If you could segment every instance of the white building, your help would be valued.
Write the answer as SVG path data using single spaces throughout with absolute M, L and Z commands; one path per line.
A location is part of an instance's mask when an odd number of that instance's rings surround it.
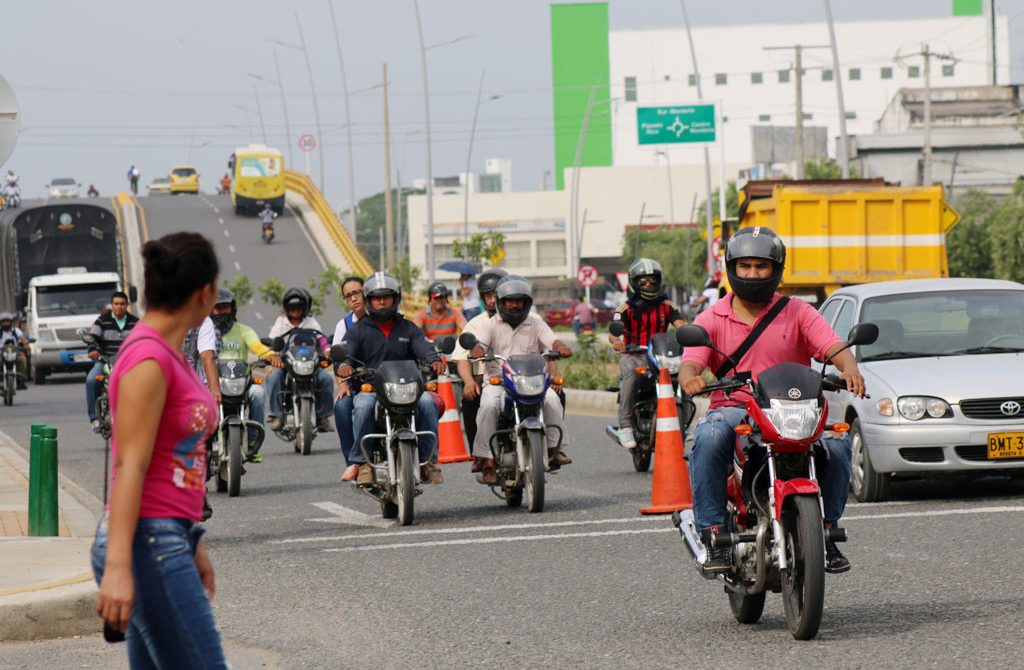
M 464 195 L 467 184 L 470 193 L 507 193 L 511 191 L 511 159 L 503 158 L 488 158 L 485 162 L 485 166 L 483 174 L 471 172 L 450 176 L 433 177 L 434 185 L 433 195 Z M 421 178 L 413 180 L 413 188 L 425 191 L 426 179 Z

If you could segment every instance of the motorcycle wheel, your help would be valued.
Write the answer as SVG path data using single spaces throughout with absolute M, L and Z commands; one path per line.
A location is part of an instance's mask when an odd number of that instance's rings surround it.
M 824 598 L 824 537 L 821 517 L 817 501 L 813 496 L 797 496 L 787 502 L 782 521 L 784 546 L 789 565 L 782 575 L 782 591 L 785 616 L 790 631 L 795 639 L 806 640 L 814 638 L 819 630 L 823 612 Z
M 763 591 L 757 594 L 744 596 L 729 590 L 728 593 L 731 610 L 737 622 L 744 624 L 753 624 L 758 622 L 762 615 L 766 599 L 766 592 Z
M 312 401 L 308 398 L 299 398 L 298 422 L 295 443 L 296 451 L 304 455 L 310 455 L 313 436 Z
M 227 488 L 229 497 L 237 497 L 240 493 L 240 485 L 242 473 L 242 431 L 240 425 L 229 425 L 226 432 L 227 460 Z
M 519 508 L 522 504 L 524 491 L 522 486 L 518 486 L 512 489 L 506 490 L 506 502 L 508 507 L 513 508 Z
M 15 392 L 15 386 L 16 382 L 8 377 L 5 383 L 3 394 L 4 396 L 4 406 L 11 406 L 13 403 L 13 399 Z
M 531 430 L 525 432 L 528 437 L 527 453 L 529 461 L 525 464 L 526 474 L 525 490 L 528 512 L 537 513 L 543 511 L 545 499 L 545 472 L 546 452 L 543 435 L 540 431 Z
M 635 434 L 638 446 L 630 450 L 635 471 L 640 473 L 649 471 L 654 449 L 652 434 L 653 423 L 654 419 L 645 412 L 634 411 L 634 424 L 637 428 Z
M 411 525 L 414 520 L 415 476 L 415 469 L 418 465 L 417 450 L 417 445 L 415 441 L 409 440 L 400 442 L 397 452 L 398 461 L 395 468 L 398 480 L 395 492 L 398 520 L 399 524 L 403 526 Z
M 632 457 L 634 467 L 636 472 L 647 472 L 649 469 L 653 454 L 652 450 L 643 448 L 642 446 L 638 446 L 630 450 Z

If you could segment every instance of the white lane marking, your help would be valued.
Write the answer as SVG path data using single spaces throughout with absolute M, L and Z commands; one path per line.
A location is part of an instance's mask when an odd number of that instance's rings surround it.
M 233 244 L 229 244 L 229 249 L 231 253 L 236 253 L 236 250 L 234 245 Z
M 234 265 L 236 271 L 241 271 L 241 267 L 239 262 L 235 260 Z
M 587 538 L 622 535 L 631 535 L 651 533 L 678 532 L 674 527 L 666 528 L 634 529 L 577 533 L 529 535 L 435 541 L 381 544 L 322 549 L 321 551 L 327 553 L 366 551 L 458 545 L 485 544 L 575 538 Z
M 1024 506 L 1000 506 L 998 507 L 984 507 L 960 509 L 937 510 L 916 512 L 871 514 L 844 517 L 844 521 L 924 517 L 944 516 L 997 513 L 1024 512 Z
M 219 207 L 218 209 L 215 205 L 213 208 L 213 212 L 215 213 L 219 213 Z
M 307 520 L 312 521 L 337 524 L 341 524 L 387 528 L 394 526 L 396 522 L 362 513 L 333 502 L 326 501 L 314 503 L 312 505 L 332 515 L 331 517 Z
M 269 544 L 285 544 L 377 538 L 384 538 L 431 535 L 457 534 L 506 530 L 518 530 L 536 528 L 550 528 L 569 527 L 610 524 L 617 524 L 658 521 L 664 521 L 665 517 L 648 516 L 644 517 L 617 518 L 592 520 L 534 523 L 476 526 L 461 528 L 420 529 L 356 535 L 347 535 L 325 536 L 279 540 L 270 541 Z
M 255 316 L 258 320 L 263 321 L 263 317 L 261 313 L 259 312 L 255 312 Z M 252 304 L 252 301 L 250 301 L 250 304 Z
M 226 224 L 225 223 L 224 219 L 222 218 L 218 218 L 218 222 L 222 225 Z
M 225 237 L 230 237 L 230 235 L 229 230 L 225 229 L 224 228 L 223 233 Z

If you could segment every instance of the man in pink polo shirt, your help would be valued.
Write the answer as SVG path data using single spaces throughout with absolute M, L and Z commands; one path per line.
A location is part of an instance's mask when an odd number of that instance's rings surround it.
M 781 280 L 786 256 L 785 245 L 775 232 L 767 228 L 750 227 L 739 229 L 728 242 L 725 258 L 731 293 L 696 318 L 695 324 L 704 328 L 717 348 L 730 354 L 737 350 L 756 324 L 782 297 L 776 290 Z M 740 390 L 728 398 L 721 392 L 712 393 L 710 410 L 696 426 L 694 446 L 688 460 L 693 486 L 696 523 L 707 541 L 708 535 L 726 523 L 726 482 L 732 464 L 735 441 L 734 427 L 746 417 L 744 403 L 749 394 Z M 788 302 L 739 361 L 732 375 L 749 374 L 755 381 L 761 372 L 779 363 L 792 362 L 810 366 L 812 357 L 823 360 L 844 346 L 844 342 L 810 305 L 797 298 Z M 829 464 L 821 479 L 825 527 L 837 524 L 844 511 L 851 470 L 851 449 L 848 437 L 823 439 L 830 456 Z M 687 394 L 697 394 L 707 386 L 701 374 L 707 366 L 714 372 L 725 362 L 723 357 L 705 346 L 685 349 L 679 382 Z M 833 361 L 852 393 L 864 397 L 864 381 L 850 350 L 838 354 Z M 850 564 L 833 541 L 826 542 L 826 571 L 835 573 L 849 570 Z M 727 572 L 730 568 L 728 549 L 713 548 L 703 568 L 705 573 Z

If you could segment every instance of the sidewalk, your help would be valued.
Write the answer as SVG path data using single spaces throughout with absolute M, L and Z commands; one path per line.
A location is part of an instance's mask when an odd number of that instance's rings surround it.
M 59 537 L 27 537 L 28 479 L 29 475 L 28 452 L 0 431 L 0 641 L 43 639 L 93 633 L 101 627 L 94 610 L 96 590 L 88 556 L 97 518 L 70 491 L 75 486 L 63 476 L 58 478 Z

